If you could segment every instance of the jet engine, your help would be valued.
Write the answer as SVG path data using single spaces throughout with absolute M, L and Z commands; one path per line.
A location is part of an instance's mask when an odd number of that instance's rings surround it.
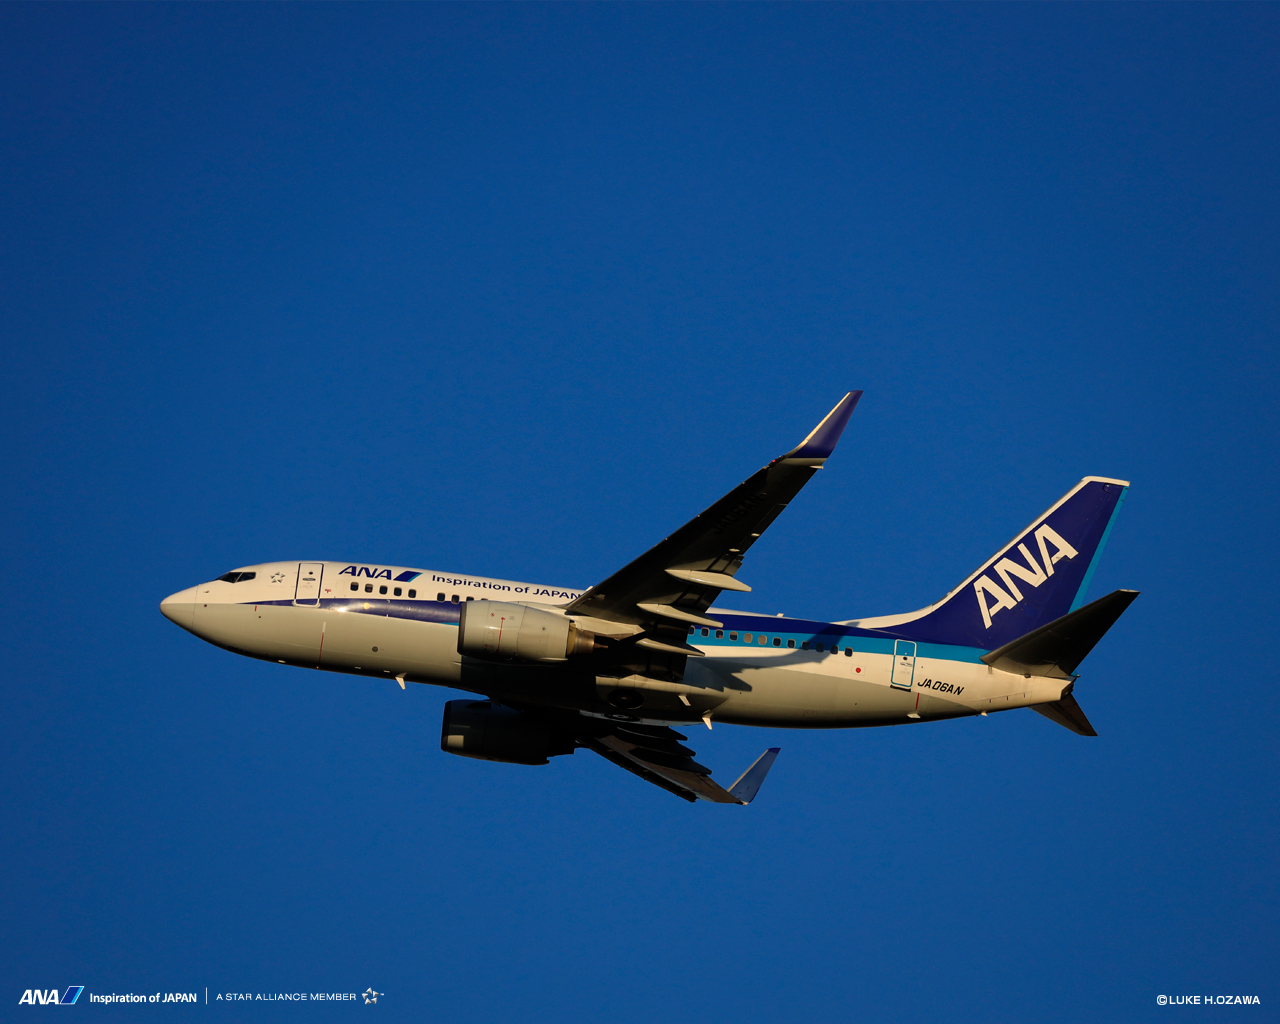
M 560 732 L 543 719 L 487 701 L 463 700 L 446 702 L 442 724 L 441 749 L 449 753 L 486 760 L 533 765 L 547 764 L 548 757 L 574 753 L 574 739 Z
M 588 653 L 596 648 L 593 634 L 577 629 L 567 617 L 549 611 L 518 604 L 481 600 L 461 604 L 460 611 L 458 650 L 460 654 L 483 658 L 516 658 L 533 661 L 562 661 L 573 655 Z

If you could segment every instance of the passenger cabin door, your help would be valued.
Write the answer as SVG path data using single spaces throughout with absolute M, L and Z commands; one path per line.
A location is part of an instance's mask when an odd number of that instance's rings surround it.
M 910 641 L 896 640 L 894 644 L 894 656 L 891 677 L 891 685 L 896 688 L 907 690 L 912 689 L 917 649 L 917 643 Z
M 298 573 L 294 604 L 299 606 L 318 607 L 323 570 L 323 563 L 299 563 Z

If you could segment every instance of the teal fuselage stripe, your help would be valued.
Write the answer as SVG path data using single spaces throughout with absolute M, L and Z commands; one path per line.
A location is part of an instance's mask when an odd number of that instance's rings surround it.
M 1103 551 L 1106 545 L 1118 514 L 1127 494 L 1127 486 L 1122 492 L 1110 517 L 1103 535 L 1095 551 L 1092 559 L 1071 606 L 1069 612 L 1075 611 L 1085 603 L 1085 598 Z
M 744 631 L 738 630 L 740 640 L 729 639 L 730 630 L 726 628 L 724 638 L 716 638 L 712 629 L 709 636 L 690 635 L 687 642 L 694 646 L 705 649 L 780 650 L 800 650 L 803 643 L 808 642 L 812 653 L 815 643 L 820 642 L 827 648 L 838 646 L 841 651 L 851 647 L 857 654 L 893 655 L 895 640 L 812 632 L 762 631 L 757 627 L 750 630 L 754 640 L 749 643 L 741 639 Z M 929 643 L 916 643 L 916 657 L 978 664 L 986 651 L 982 649 Z M 767 643 L 762 645 L 757 641 L 760 635 L 767 637 Z M 788 640 L 796 642 L 794 649 L 787 646 Z M 772 644 L 775 637 L 782 642 L 778 645 Z

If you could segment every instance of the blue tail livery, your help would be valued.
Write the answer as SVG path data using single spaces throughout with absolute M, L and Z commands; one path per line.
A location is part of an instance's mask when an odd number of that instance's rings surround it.
M 859 621 L 860 626 L 912 641 L 971 647 L 992 650 L 1052 622 L 1080 607 L 1116 514 L 1129 485 L 1127 481 L 1087 476 L 938 603 L 913 613 Z

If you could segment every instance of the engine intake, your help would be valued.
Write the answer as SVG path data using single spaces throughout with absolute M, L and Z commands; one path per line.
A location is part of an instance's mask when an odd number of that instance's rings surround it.
M 577 629 L 567 617 L 540 609 L 518 604 L 482 600 L 464 603 L 460 609 L 458 650 L 460 654 L 481 658 L 514 658 L 542 662 L 566 660 L 570 656 L 589 653 L 595 648 L 594 635 Z
M 449 753 L 485 760 L 534 765 L 546 764 L 549 757 L 573 753 L 575 748 L 573 738 L 560 732 L 543 719 L 487 701 L 455 700 L 446 703 L 442 722 L 441 749 Z

